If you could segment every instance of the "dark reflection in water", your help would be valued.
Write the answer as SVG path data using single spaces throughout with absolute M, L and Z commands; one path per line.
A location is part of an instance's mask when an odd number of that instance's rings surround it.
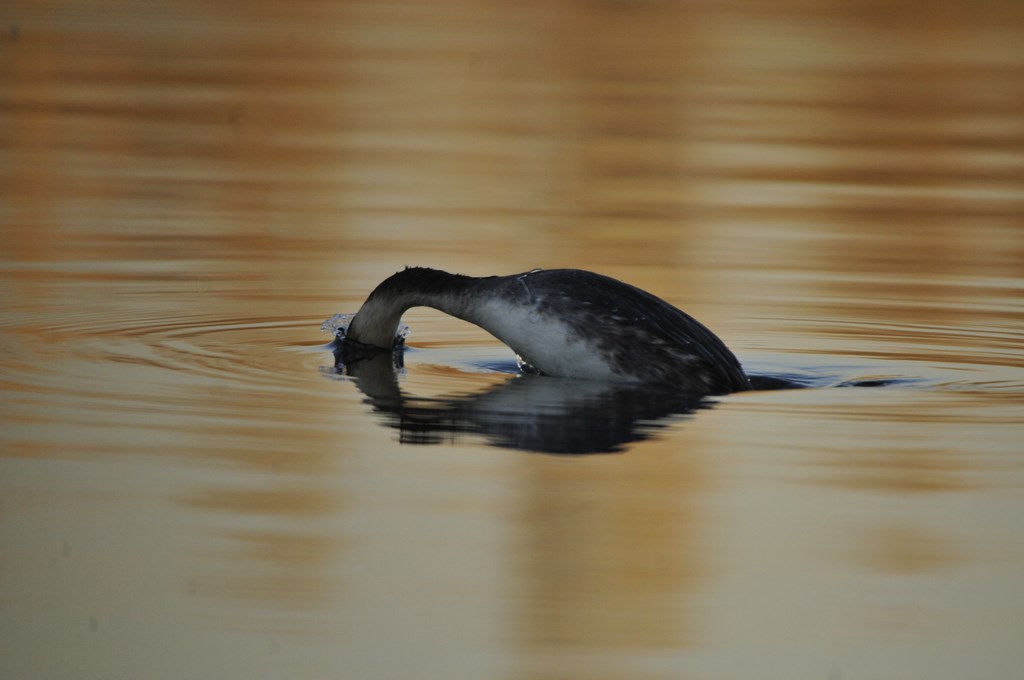
M 403 392 L 396 373 L 404 368 L 404 350 L 391 353 L 358 349 L 335 341 L 331 346 L 336 363 L 326 371 L 330 376 L 351 378 L 377 412 L 385 415 L 385 424 L 400 431 L 400 443 L 417 444 L 454 443 L 465 435 L 481 435 L 492 445 L 529 451 L 560 454 L 580 454 L 622 452 L 629 443 L 645 440 L 674 416 L 681 416 L 714 406 L 715 401 L 663 386 L 573 380 L 519 372 L 507 381 L 483 391 L 468 393 L 461 392 L 442 397 L 414 397 Z M 812 368 L 777 370 L 749 375 L 754 391 L 790 390 L 808 388 L 875 388 L 893 385 L 909 387 L 927 380 L 904 377 L 876 377 L 862 367 L 844 370 L 837 366 L 819 366 Z M 505 366 L 489 366 L 501 371 Z
M 383 414 L 386 425 L 399 430 L 401 442 L 416 444 L 450 443 L 468 434 L 479 435 L 496 446 L 556 454 L 583 454 L 621 452 L 626 444 L 647 438 L 669 418 L 712 406 L 713 401 L 662 387 L 573 380 L 528 374 L 521 374 L 486 391 L 433 398 L 414 397 L 403 393 L 395 371 L 403 366 L 403 353 L 374 352 L 354 354 L 351 350 L 336 347 L 332 375 L 351 377 L 376 411 Z

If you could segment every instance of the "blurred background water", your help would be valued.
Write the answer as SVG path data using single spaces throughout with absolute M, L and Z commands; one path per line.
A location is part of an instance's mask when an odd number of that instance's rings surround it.
M 503 2 L 499 0 L 238 3 L 13 0 L 0 7 L 0 670 L 3 678 L 908 678 L 1012 678 L 1024 664 L 1024 223 L 1024 6 L 1019 2 Z M 481 275 L 554 267 L 591 268 L 646 288 L 694 314 L 724 338 L 752 373 L 798 377 L 811 389 L 751 392 L 694 404 L 511 378 L 512 354 L 482 331 L 429 310 L 412 310 L 405 366 L 355 378 L 338 369 L 319 323 L 337 312 L 352 312 L 377 282 L 409 263 Z M 600 433 L 607 455 L 549 455 L 582 434 Z

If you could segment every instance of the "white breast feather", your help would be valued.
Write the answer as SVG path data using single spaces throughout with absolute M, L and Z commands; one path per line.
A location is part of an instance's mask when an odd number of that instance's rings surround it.
M 587 338 L 579 336 L 570 326 L 559 319 L 539 314 L 534 306 L 519 305 L 502 302 L 493 302 L 477 313 L 472 321 L 487 330 L 542 372 L 557 376 L 593 379 L 620 379 L 612 370 L 603 356 Z

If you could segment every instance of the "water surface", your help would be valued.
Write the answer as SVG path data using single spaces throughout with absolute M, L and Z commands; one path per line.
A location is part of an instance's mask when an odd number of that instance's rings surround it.
M 224 4 L 17 2 L 0 10 L 0 657 L 3 678 L 794 678 L 1012 677 L 1024 663 L 1024 431 L 1024 110 L 1024 21 L 1017 2 L 869 5 L 632 3 L 248 3 L 244 12 Z M 697 402 L 513 374 L 513 354 L 480 330 L 428 310 L 413 310 L 401 369 L 386 363 L 360 378 L 339 371 L 320 322 L 356 308 L 376 283 L 408 263 L 481 275 L 560 267 L 588 268 L 624 279 L 675 303 L 714 329 L 753 373 L 801 381 L 807 389 L 755 391 Z

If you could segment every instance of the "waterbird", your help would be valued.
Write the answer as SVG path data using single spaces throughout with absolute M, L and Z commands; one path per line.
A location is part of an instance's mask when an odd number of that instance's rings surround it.
M 671 385 L 689 394 L 722 394 L 750 389 L 750 383 L 738 359 L 713 332 L 689 315 L 655 295 L 605 275 L 578 269 L 537 269 L 512 275 L 475 277 L 424 267 L 408 267 L 384 280 L 370 294 L 348 325 L 343 342 L 385 350 L 393 350 L 402 314 L 412 307 L 427 306 L 477 325 L 510 347 L 524 365 L 546 375 L 568 378 Z

